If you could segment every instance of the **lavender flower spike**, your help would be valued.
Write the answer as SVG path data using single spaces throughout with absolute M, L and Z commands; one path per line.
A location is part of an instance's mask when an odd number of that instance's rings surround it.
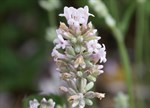
M 61 86 L 60 89 L 61 90 L 68 95 L 68 100 L 71 105 L 72 108 L 84 108 L 86 104 L 87 105 L 92 105 L 93 103 L 91 99 L 94 98 L 99 98 L 100 100 L 105 97 L 105 94 L 92 91 L 92 89 L 96 80 L 97 76 L 103 73 L 102 67 L 103 68 L 102 62 L 103 63 L 105 63 L 107 59 L 106 58 L 105 44 L 99 44 L 98 39 L 99 41 L 101 37 L 97 36 L 96 34 L 97 30 L 93 28 L 92 23 L 88 23 L 88 17 L 91 16 L 95 16 L 91 14 L 90 15 L 88 6 L 83 7 L 85 8 L 80 8 L 76 9 L 72 7 L 65 7 L 64 9 L 64 13 L 59 15 L 65 17 L 67 21 L 67 26 L 65 23 L 61 22 L 59 28 L 56 30 L 57 34 L 57 39 L 54 40 L 54 44 L 56 44 L 56 45 L 53 50 L 52 55 L 53 56 L 61 75 L 61 79 L 67 82 L 68 86 L 66 87 Z

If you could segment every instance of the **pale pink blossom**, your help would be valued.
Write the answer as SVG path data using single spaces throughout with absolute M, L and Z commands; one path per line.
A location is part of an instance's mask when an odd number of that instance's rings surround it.
M 64 31 L 65 30 L 63 30 L 59 28 L 60 29 L 56 29 L 56 34 L 58 35 L 62 35 Z
M 101 64 L 102 62 L 105 63 L 107 61 L 106 56 L 105 45 L 103 43 L 103 47 L 100 48 L 97 53 L 96 53 L 92 55 L 94 60 L 99 61 L 99 59 Z
M 99 70 L 99 74 L 101 74 L 105 71 L 101 70 L 103 69 L 103 65 L 97 65 L 97 69 Z
M 58 37 L 54 40 L 54 44 L 56 44 L 56 49 L 63 48 L 61 49 L 65 49 L 66 46 L 69 45 L 68 41 L 64 40 L 62 36 L 63 35 L 58 35 Z
M 64 59 L 66 56 L 63 54 L 59 53 L 56 49 L 57 48 L 54 48 L 51 54 L 52 56 L 53 58 L 54 56 L 54 61 L 57 61 L 57 59 Z
M 96 35 L 97 29 L 94 29 L 86 35 L 90 36 L 95 36 Z
M 92 40 L 88 42 L 87 42 L 86 46 L 87 44 L 87 49 L 89 53 L 94 53 L 92 52 L 97 53 L 98 53 L 98 52 L 101 47 L 101 46 L 98 42 L 98 40 Z
M 65 7 L 64 9 L 64 13 L 62 14 L 59 15 L 61 16 L 63 16 L 67 19 L 67 23 L 71 26 L 73 26 L 79 28 L 80 24 L 84 25 L 85 27 L 87 25 L 88 19 L 88 18 L 90 15 L 93 16 L 92 14 L 89 13 L 89 9 L 88 6 L 83 7 L 85 8 L 80 8 L 76 9 L 72 7 Z
M 35 99 L 34 100 L 30 100 L 29 103 L 29 108 L 38 108 L 39 104 L 40 105 L 38 101 Z
M 106 50 L 104 43 L 102 49 L 101 47 L 98 53 L 100 58 L 100 63 L 104 62 L 104 64 L 107 60 L 106 57 L 106 53 L 105 48 Z
M 47 101 L 44 97 L 41 101 L 41 108 L 54 108 L 55 106 L 55 102 L 51 99 L 50 99 Z
M 68 36 L 69 33 L 60 28 L 56 30 L 56 34 L 58 35 L 62 35 L 62 36 L 67 34 Z

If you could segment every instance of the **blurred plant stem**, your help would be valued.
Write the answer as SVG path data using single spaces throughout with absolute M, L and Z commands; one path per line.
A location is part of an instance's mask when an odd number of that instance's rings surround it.
M 108 4 L 110 9 L 109 9 L 113 16 L 116 20 L 118 23 L 119 19 L 119 13 L 117 0 L 110 0 L 106 1 L 110 4 Z
M 150 78 L 149 80 L 150 72 L 150 67 L 149 69 L 150 63 L 150 51 L 149 47 L 150 33 L 150 19 L 149 21 L 150 17 L 150 1 L 147 0 L 145 4 L 146 11 L 145 9 L 146 12 L 145 15 L 146 13 L 145 20 L 145 25 L 146 23 L 145 27 L 145 31 L 144 46 L 144 54 L 145 52 L 144 58 L 146 65 L 147 73 L 148 73 L 147 77 L 149 84 L 150 82 Z
M 49 27 L 47 27 L 46 32 L 46 36 L 45 36 L 47 41 L 48 41 L 52 42 L 56 36 L 56 32 L 55 31 L 57 22 L 56 24 L 57 19 L 56 21 L 56 14 L 55 16 L 56 9 L 60 8 L 61 2 L 60 4 L 60 0 L 40 0 L 39 3 L 40 6 L 47 11 L 48 15 L 48 17 Z
M 133 91 L 133 89 L 132 76 L 131 65 L 129 59 L 129 58 L 126 47 L 125 46 L 123 35 L 119 29 L 115 26 L 110 28 L 117 42 L 119 50 L 121 60 L 124 70 L 125 73 L 127 86 L 130 99 L 130 104 L 131 108 L 135 108 L 134 96 Z
M 50 10 L 52 11 L 48 11 L 48 13 L 49 23 L 50 27 L 54 27 L 55 29 L 56 25 L 56 21 L 55 10 Z
M 150 64 L 149 59 L 150 61 L 149 56 L 149 44 L 148 46 L 149 42 L 149 21 L 148 14 L 150 13 L 146 13 L 146 9 L 148 5 L 148 0 L 137 0 L 136 7 L 136 29 L 135 33 L 136 31 L 135 42 L 135 62 L 136 66 L 135 70 L 138 75 L 138 82 L 143 84 L 145 80 L 143 80 L 143 78 L 145 79 L 143 75 L 144 71 L 149 72 L 149 66 Z M 145 107 L 145 105 L 144 100 L 138 100 L 138 107 L 141 108 Z M 149 74 L 146 75 L 149 76 Z M 145 63 L 144 61 L 145 59 Z
M 130 20 L 132 16 L 134 11 L 135 11 L 136 3 L 135 5 L 135 0 L 134 0 L 130 2 L 129 3 L 128 1 L 127 8 L 124 13 L 121 21 L 118 26 L 118 29 L 119 27 L 121 31 L 124 35 L 124 37 L 128 29 L 129 23 Z
M 135 59 L 136 67 L 136 71 L 139 75 L 140 76 L 142 77 L 141 73 L 143 70 L 142 71 L 143 56 L 143 47 L 144 49 L 143 43 L 144 39 L 143 41 L 145 34 L 145 1 L 137 1 L 137 5 L 136 16 L 136 31 L 135 46 Z

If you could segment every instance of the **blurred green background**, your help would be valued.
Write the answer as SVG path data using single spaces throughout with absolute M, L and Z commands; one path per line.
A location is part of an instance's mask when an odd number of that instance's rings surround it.
M 58 16 L 58 14 L 63 12 L 63 7 L 66 6 L 82 7 L 88 4 L 88 0 L 59 0 L 60 3 L 57 8 L 50 11 L 43 9 L 39 4 L 39 0 L 1 0 L 0 3 L 1 4 L 0 9 L 0 107 L 7 108 L 20 108 L 24 98 L 32 94 L 35 94 L 39 92 L 38 87 L 38 83 L 40 78 L 46 76 L 52 76 L 49 72 L 49 66 L 50 68 L 52 58 L 50 56 L 53 45 L 52 40 L 48 40 L 46 37 L 46 28 L 58 28 L 60 20 L 65 22 L 65 19 Z M 135 100 L 143 100 L 142 104 L 144 108 L 149 108 L 149 104 L 150 100 L 149 95 L 150 77 L 150 43 L 149 45 L 150 37 L 150 0 L 132 0 L 134 1 L 126 0 L 103 0 L 107 7 L 109 12 L 116 21 L 118 26 L 121 28 L 120 23 L 127 19 L 124 24 L 126 25 L 125 36 L 125 44 L 127 48 L 131 63 L 133 72 L 133 79 L 134 87 L 139 90 L 140 96 Z M 122 66 L 120 62 L 118 51 L 117 44 L 110 29 L 105 23 L 103 18 L 99 18 L 98 16 L 90 6 L 89 8 L 91 13 L 95 15 L 95 17 L 90 19 L 98 30 L 100 36 L 102 37 L 101 42 L 105 44 L 107 51 L 107 56 L 108 60 L 106 64 L 106 74 L 102 75 L 98 81 L 97 86 L 97 90 L 105 92 L 109 95 L 113 97 L 115 93 L 107 90 L 111 83 L 119 81 L 124 82 L 124 78 Z M 106 107 L 107 102 L 104 101 L 100 103 L 103 107 L 101 108 L 113 108 L 112 98 L 106 98 L 111 105 Z M 117 65 L 115 74 L 112 75 L 111 71 L 114 62 Z M 4 107 L 2 103 L 4 101 L 9 101 L 11 106 Z M 144 94 L 146 91 L 146 95 Z

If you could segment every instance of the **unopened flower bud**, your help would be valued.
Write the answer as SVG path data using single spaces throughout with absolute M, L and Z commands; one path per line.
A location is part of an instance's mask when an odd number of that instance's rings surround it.
M 90 75 L 87 77 L 89 81 L 91 81 L 95 82 L 96 80 L 96 78 L 94 76 Z
M 83 73 L 80 71 L 78 71 L 77 74 L 80 78 L 81 77 L 83 76 Z
M 76 91 L 79 91 L 77 90 L 77 86 L 75 82 L 75 81 L 70 79 L 71 80 L 68 80 L 70 86 Z
M 69 45 L 66 49 L 67 54 L 74 56 L 75 56 L 75 52 L 73 48 L 70 46 Z
M 88 91 L 93 88 L 94 84 L 95 83 L 91 82 L 87 84 L 85 88 L 86 91 Z
M 95 95 L 93 91 L 90 91 L 86 93 L 85 96 L 86 98 L 90 98 L 90 99 L 95 97 Z
M 59 89 L 64 92 L 68 92 L 68 88 L 67 88 L 63 86 L 62 85 Z
M 63 31 L 68 31 L 68 28 L 65 23 L 61 22 L 60 21 L 60 25 L 59 28 L 65 30 Z
M 76 53 L 80 53 L 81 50 L 81 46 L 79 45 L 75 45 L 75 51 Z
M 62 73 L 61 76 L 62 79 L 65 80 L 71 77 L 71 74 L 69 73 Z
M 86 64 L 85 64 L 83 56 L 79 55 L 81 56 L 78 56 L 74 63 L 74 67 L 77 68 L 79 67 L 77 66 L 82 66 L 80 67 L 85 68 Z
M 70 95 L 73 95 L 77 94 L 76 91 L 71 88 L 68 88 L 68 91 Z
M 85 87 L 86 89 L 87 81 L 84 77 L 83 79 L 82 77 L 81 82 L 80 88 L 82 93 L 86 92 Z
M 73 44 L 77 43 L 77 39 L 75 37 L 71 37 L 71 41 Z
M 85 99 L 85 101 L 86 105 L 90 105 L 89 106 L 93 105 L 93 104 L 92 100 L 88 99 Z
M 73 95 L 69 97 L 68 100 L 68 101 L 72 103 L 74 101 L 78 100 L 80 98 L 79 95 Z
M 78 36 L 77 41 L 78 39 L 78 42 L 82 43 L 84 39 L 83 38 L 82 36 Z

